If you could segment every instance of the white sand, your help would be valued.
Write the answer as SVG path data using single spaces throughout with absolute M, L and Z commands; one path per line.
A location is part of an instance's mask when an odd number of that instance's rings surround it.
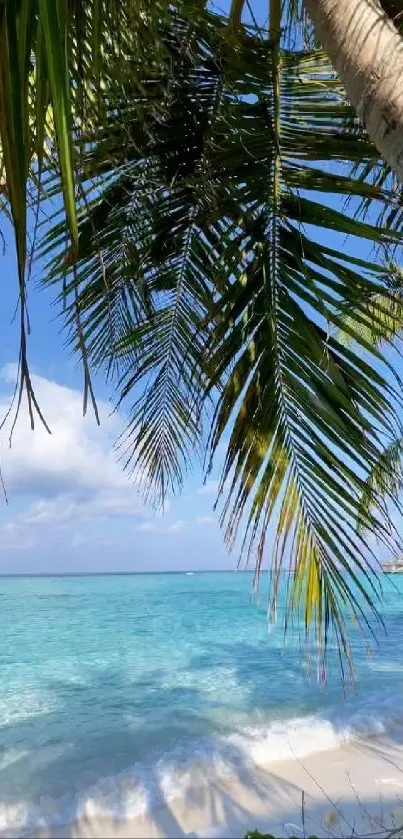
M 115 822 L 103 817 L 87 817 L 61 830 L 35 832 L 37 837 L 76 837 L 82 839 L 109 837 L 120 839 L 128 837 L 180 837 L 192 835 L 202 837 L 243 837 L 248 829 L 256 828 L 282 837 L 315 834 L 319 836 L 384 836 L 390 829 L 403 822 L 403 743 L 378 738 L 346 745 L 337 750 L 317 753 L 303 759 L 273 763 L 266 767 L 240 768 L 239 773 L 221 780 L 209 780 L 205 772 L 193 773 L 184 795 L 168 801 L 149 815 Z

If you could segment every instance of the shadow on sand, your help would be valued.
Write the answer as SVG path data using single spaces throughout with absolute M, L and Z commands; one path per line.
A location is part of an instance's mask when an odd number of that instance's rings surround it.
M 0 731 L 0 743 L 7 727 L 7 748 L 14 745 L 16 755 L 13 763 L 0 768 L 0 802 L 11 811 L 21 804 L 22 791 L 30 790 L 29 810 L 38 812 L 37 827 L 31 826 L 33 836 L 141 836 L 146 831 L 154 837 L 183 837 L 194 831 L 208 837 L 208 826 L 221 824 L 220 836 L 242 837 L 247 829 L 274 830 L 278 836 L 310 834 L 333 836 L 357 836 L 355 818 L 356 802 L 346 802 L 341 820 L 339 804 L 322 797 L 321 801 L 304 792 L 305 784 L 291 783 L 269 769 L 261 769 L 248 762 L 243 751 L 223 738 L 223 724 L 216 727 L 211 709 L 217 702 L 193 687 L 165 687 L 161 670 L 154 670 L 145 681 L 128 680 L 121 670 L 108 668 L 87 673 L 85 685 L 56 679 L 52 684 L 53 710 L 40 713 L 41 725 L 34 717 L 5 726 Z M 250 692 L 250 706 L 266 701 L 270 692 L 269 657 L 265 681 L 250 683 L 250 657 L 262 654 L 249 644 L 235 664 L 238 678 Z M 189 731 L 195 732 L 194 762 L 191 768 L 181 745 Z M 157 744 L 166 742 L 166 731 L 175 747 L 170 749 L 162 771 L 157 759 Z M 360 748 L 384 750 L 392 761 L 390 745 L 380 740 Z M 144 813 L 136 821 L 130 820 L 138 793 Z M 24 743 L 36 738 L 36 753 L 23 754 Z M 323 828 L 323 818 L 334 807 L 336 821 Z M 99 733 L 99 714 L 102 710 L 108 722 L 105 732 Z M 149 697 L 150 708 L 149 721 L 144 720 L 144 699 Z M 379 799 L 365 804 L 368 811 L 379 810 Z M 88 724 L 92 706 L 97 717 L 93 731 Z M 210 746 L 198 752 L 197 745 L 203 738 Z M 397 806 L 395 793 L 383 807 Z M 40 827 L 40 813 L 45 813 L 45 822 L 52 828 Z M 386 832 L 372 829 L 366 835 L 381 836 Z M 98 803 L 98 811 L 88 808 L 88 800 Z M 219 643 L 211 655 L 224 655 Z M 204 662 L 196 662 L 202 679 Z M 268 826 L 266 814 L 270 811 L 274 822 Z M 100 708 L 101 696 L 107 696 L 104 707 Z M 108 814 L 100 822 L 99 809 Z M 171 787 L 165 782 L 168 770 Z M 249 667 L 241 664 L 249 658 Z

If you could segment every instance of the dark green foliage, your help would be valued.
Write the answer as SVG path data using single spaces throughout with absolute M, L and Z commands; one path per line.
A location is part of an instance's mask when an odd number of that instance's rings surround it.
M 245 839 L 277 839 L 273 834 L 263 834 L 257 830 L 249 831 L 245 834 Z M 306 836 L 306 839 L 318 839 L 314 835 Z M 292 837 L 291 835 L 290 839 L 297 839 L 297 837 Z
M 387 205 L 392 199 L 390 192 L 366 179 L 364 170 L 377 160 L 372 144 L 361 130 L 325 55 L 320 51 L 275 50 L 272 43 L 245 29 L 230 38 L 226 19 L 205 10 L 194 17 L 190 6 L 187 14 L 172 11 L 172 25 L 166 21 L 160 32 L 161 54 L 151 68 L 146 56 L 138 93 L 111 97 L 109 126 L 97 128 L 80 152 L 87 193 L 79 218 L 78 263 L 67 273 L 63 222 L 48 234 L 46 247 L 53 259 L 48 280 L 63 285 L 61 296 L 73 346 L 85 345 L 90 367 L 104 367 L 118 385 L 118 400 L 129 411 L 128 431 L 120 442 L 127 464 L 142 474 L 145 489 L 160 498 L 179 487 L 192 455 L 203 446 L 203 416 L 214 405 L 208 448 L 209 463 L 222 439 L 229 440 L 220 491 L 225 496 L 222 519 L 229 544 L 235 541 L 241 523 L 247 556 L 254 555 L 258 574 L 263 560 L 269 523 L 272 527 L 273 605 L 283 563 L 295 570 L 288 601 L 316 631 L 319 647 L 325 655 L 331 626 L 346 653 L 345 611 L 362 618 L 362 603 L 372 603 L 377 592 L 367 567 L 372 555 L 361 532 L 370 529 L 393 550 L 393 541 L 376 484 L 365 481 L 375 468 L 383 448 L 380 435 L 391 442 L 399 435 L 394 388 L 386 379 L 382 353 L 367 340 L 364 327 L 372 316 L 365 301 L 392 297 L 379 262 L 359 259 L 348 239 L 342 253 L 324 242 L 329 232 L 362 238 L 377 247 L 398 244 L 399 234 L 357 218 L 353 205 L 340 213 L 329 199 L 332 194 Z M 355 310 L 348 330 L 354 344 L 346 344 L 339 334 L 345 311 Z M 365 489 L 370 501 L 365 507 L 360 503 Z
M 127 414 L 127 429 L 118 445 L 123 461 L 140 479 L 146 494 L 159 500 L 178 489 L 195 453 L 205 455 L 208 468 L 222 443 L 227 447 L 219 495 L 227 543 L 238 544 L 256 563 L 256 581 L 265 558 L 269 528 L 273 612 L 282 568 L 290 569 L 287 604 L 300 614 L 307 632 L 312 625 L 324 663 L 331 631 L 347 654 L 346 616 L 364 618 L 364 606 L 376 603 L 372 554 L 363 531 L 371 531 L 392 552 L 396 547 L 383 496 L 396 497 L 397 481 L 379 483 L 379 462 L 402 435 L 396 407 L 400 399 L 381 349 L 370 338 L 372 325 L 393 332 L 400 312 L 385 316 L 397 299 L 378 256 L 399 246 L 399 206 L 386 168 L 360 125 L 325 54 L 315 46 L 298 0 L 285 3 L 281 44 L 275 32 L 241 24 L 238 13 L 228 16 L 214 13 L 200 0 L 135 4 L 77 0 L 59 46 L 47 23 L 49 2 L 38 0 L 34 8 L 33 48 L 39 72 L 50 72 L 52 54 L 58 67 L 64 54 L 63 73 L 36 80 L 24 140 L 28 151 L 31 124 L 47 139 L 45 159 L 39 154 L 43 197 L 64 196 L 64 210 L 53 219 L 40 245 L 49 262 L 45 282 L 54 284 L 70 342 L 84 361 L 86 408 L 92 370 L 103 370 L 117 389 L 117 402 Z M 5 162 L 22 266 L 28 156 Z M 3 156 L 22 113 L 27 90 L 20 90 L 1 130 Z M 356 257 L 356 240 L 365 240 L 373 258 Z M 49 57 L 44 65 L 39 37 L 46 30 Z M 272 0 L 272 30 L 281 12 L 280 0 Z M 52 89 L 55 111 L 48 113 L 47 83 Z M 376 204 L 380 222 L 371 223 L 368 208 Z M 15 28 L 9 3 L 7 27 Z M 17 22 L 22 31 L 27 22 L 23 16 Z M 72 104 L 66 100 L 69 78 Z M 6 73 L 11 65 L 4 51 Z M 351 341 L 342 338 L 342 324 Z

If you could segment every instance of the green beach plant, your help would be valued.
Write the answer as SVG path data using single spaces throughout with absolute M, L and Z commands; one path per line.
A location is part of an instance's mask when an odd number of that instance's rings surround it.
M 281 568 L 289 569 L 288 605 L 313 629 L 323 665 L 332 632 L 348 660 L 347 615 L 367 623 L 367 606 L 376 608 L 377 588 L 372 569 L 376 560 L 365 534 L 374 533 L 390 552 L 400 550 L 384 498 L 395 499 L 399 486 L 370 480 L 385 449 L 401 436 L 399 382 L 380 346 L 367 337 L 372 323 L 383 324 L 397 298 L 378 253 L 393 252 L 400 246 L 399 201 L 393 170 L 396 143 L 390 156 L 374 131 L 375 146 L 350 103 L 351 61 L 339 69 L 346 88 L 316 40 L 298 2 L 270 0 L 268 25 L 256 22 L 253 6 L 235 0 L 226 15 L 201 2 L 121 4 L 99 0 L 51 3 L 2 3 L 0 10 L 0 130 L 4 208 L 11 214 L 16 237 L 19 271 L 21 342 L 18 406 L 26 388 L 32 425 L 39 407 L 31 384 L 27 356 L 27 218 L 41 207 L 47 219 L 39 228 L 40 254 L 48 262 L 43 281 L 54 286 L 72 347 L 81 355 L 84 368 L 84 410 L 90 398 L 96 411 L 91 372 L 102 370 L 117 389 L 117 403 L 128 415 L 127 430 L 118 447 L 127 468 L 141 472 L 146 495 L 160 500 L 179 489 L 194 451 L 206 454 L 207 472 L 221 443 L 226 447 L 219 497 L 226 540 L 256 561 L 256 583 L 266 554 L 270 531 L 272 575 L 271 608 L 274 615 Z M 394 43 L 400 60 L 399 31 L 374 0 L 359 0 L 374 22 Z M 365 215 L 370 205 L 380 212 L 376 224 Z M 61 198 L 56 213 L 50 218 L 50 198 Z M 383 139 L 387 144 L 397 134 L 393 127 Z M 365 243 L 365 254 L 357 256 L 357 242 Z M 310 2 L 320 34 L 322 24 Z
M 251 830 L 253 831 L 248 831 L 246 835 L 245 834 L 245 839 L 277 839 L 273 834 L 262 833 L 257 830 Z M 318 839 L 315 835 L 310 835 L 305 838 L 308 839 Z M 297 837 L 290 836 L 289 839 L 297 839 Z

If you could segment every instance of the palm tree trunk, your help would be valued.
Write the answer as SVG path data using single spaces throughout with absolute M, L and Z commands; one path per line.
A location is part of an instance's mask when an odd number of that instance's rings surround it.
M 345 86 L 348 96 L 356 109 L 376 147 L 403 183 L 403 41 L 393 23 L 383 11 L 378 0 L 305 0 L 306 7 L 314 23 L 317 37 L 326 51 Z

